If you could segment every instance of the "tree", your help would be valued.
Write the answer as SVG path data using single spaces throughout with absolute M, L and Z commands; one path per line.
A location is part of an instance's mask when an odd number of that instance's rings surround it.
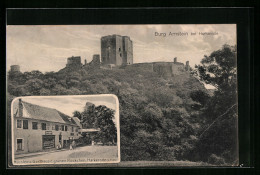
M 237 80 L 236 57 L 237 55 L 235 47 L 224 45 L 222 49 L 212 52 L 209 56 L 205 56 L 201 61 L 202 65 L 198 65 L 197 69 L 201 80 L 216 87 L 216 90 L 213 97 L 206 102 L 205 109 L 202 115 L 206 118 L 207 122 L 205 126 L 202 130 L 199 136 L 200 141 L 198 143 L 195 150 L 192 150 L 198 154 L 204 155 L 201 158 L 207 161 L 207 157 L 212 157 L 213 154 L 224 158 L 226 162 L 233 163 L 238 158 L 237 141 L 237 116 Z
M 74 117 L 78 117 L 81 121 L 83 128 L 95 128 L 100 130 L 95 136 L 95 141 L 100 141 L 104 144 L 108 144 L 109 142 L 114 143 L 116 143 L 117 139 L 117 132 L 115 124 L 113 120 L 115 116 L 115 111 L 107 107 L 102 105 L 98 106 L 95 106 L 94 104 L 87 102 L 84 108 L 83 112 L 75 111 L 73 113 Z
M 40 90 L 41 90 L 43 85 L 43 81 L 39 79 L 35 78 L 33 78 L 29 80 L 25 83 L 25 86 L 31 94 L 32 95 L 40 95 Z
M 77 117 L 80 121 L 82 120 L 82 116 L 80 112 L 78 111 L 74 111 L 73 113 L 73 117 Z
M 87 102 L 85 105 L 84 110 L 81 114 L 82 120 L 82 124 L 83 128 L 98 128 L 97 124 L 96 123 L 97 118 L 96 115 L 95 110 L 96 106 L 94 104 Z
M 210 97 L 209 96 L 207 93 L 201 90 L 195 90 L 197 91 L 192 91 L 190 94 L 190 96 L 192 100 L 197 102 L 201 104 L 203 106 L 206 104 Z
M 199 75 L 202 81 L 208 84 L 210 84 L 216 87 L 216 90 L 213 97 L 208 105 L 208 112 L 212 112 L 212 111 L 218 115 L 220 115 L 233 105 L 237 103 L 237 78 L 236 57 L 237 55 L 235 47 L 230 46 L 225 44 L 222 49 L 212 52 L 210 56 L 205 56 L 201 61 L 202 65 L 198 66 Z
M 96 138 L 100 139 L 102 142 L 104 144 L 109 142 L 116 143 L 117 139 L 117 132 L 115 124 L 113 120 L 115 112 L 115 111 L 111 109 L 106 107 L 106 106 L 101 105 L 97 107 L 96 106 L 95 114 L 96 112 L 97 120 L 97 125 L 100 129 L 100 132 L 98 133 Z

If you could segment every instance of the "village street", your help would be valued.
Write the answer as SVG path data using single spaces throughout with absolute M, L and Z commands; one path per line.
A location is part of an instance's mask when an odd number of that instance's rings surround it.
M 23 157 L 16 158 L 15 160 L 19 162 L 36 162 L 44 160 L 49 160 L 59 162 L 58 160 L 73 160 L 71 161 L 78 159 L 105 159 L 115 159 L 115 161 L 118 157 L 118 151 L 117 146 L 85 146 L 83 147 L 77 147 L 76 149 L 72 150 L 63 150 L 51 152 L 46 152 L 38 155 L 36 154 L 29 156 L 26 155 Z

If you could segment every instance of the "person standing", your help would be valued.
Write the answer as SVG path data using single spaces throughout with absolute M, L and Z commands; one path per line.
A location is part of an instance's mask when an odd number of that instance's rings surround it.
M 74 149 L 72 147 L 72 143 L 70 141 L 70 150 Z
M 75 149 L 76 148 L 76 144 L 74 139 L 72 142 L 72 149 Z

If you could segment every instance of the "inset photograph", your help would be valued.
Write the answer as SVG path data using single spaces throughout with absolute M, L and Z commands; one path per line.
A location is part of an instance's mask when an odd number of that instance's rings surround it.
M 13 100 L 11 109 L 12 115 L 12 159 L 13 165 L 64 164 L 101 163 L 116 163 L 120 162 L 120 140 L 119 117 L 119 104 L 116 95 L 80 95 L 78 96 L 46 96 L 18 97 Z

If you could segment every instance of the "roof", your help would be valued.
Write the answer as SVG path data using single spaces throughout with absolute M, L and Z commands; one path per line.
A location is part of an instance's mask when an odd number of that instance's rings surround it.
M 100 131 L 100 129 L 92 128 L 88 129 L 81 129 L 81 132 L 84 132 L 82 133 L 87 132 L 96 132 Z
M 77 125 L 80 127 L 81 127 L 81 124 L 79 118 L 75 117 L 72 117 L 72 119 L 75 123 Z
M 74 121 L 69 119 L 71 118 L 67 115 L 55 109 L 54 109 L 33 104 L 22 101 L 23 106 L 26 111 L 26 113 L 24 113 L 24 117 L 34 119 L 47 121 L 61 123 L 65 124 L 69 124 L 76 125 L 76 123 L 71 121 Z

